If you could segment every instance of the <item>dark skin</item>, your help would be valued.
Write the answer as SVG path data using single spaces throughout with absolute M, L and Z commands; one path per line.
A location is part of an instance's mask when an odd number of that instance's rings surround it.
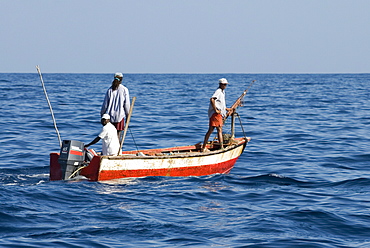
M 209 126 L 209 128 L 205 136 L 202 148 L 201 150 L 204 151 L 206 147 L 206 145 L 210 136 L 214 130 L 214 128 L 216 128 L 218 136 L 218 139 L 220 143 L 221 149 L 223 149 L 223 141 L 222 130 L 222 126 L 220 127 Z M 221 113 L 221 110 L 217 109 L 216 106 L 215 102 L 215 98 L 212 98 L 210 99 L 211 105 L 216 113 L 219 114 Z M 221 84 L 221 82 L 218 87 L 225 91 L 227 84 Z M 231 111 L 231 109 L 230 108 L 226 108 L 227 111 Z
M 99 139 L 101 139 L 98 135 L 93 141 L 88 144 L 84 146 L 86 148 L 94 144 L 95 144 L 101 140 Z M 104 126 L 111 121 L 108 119 L 101 119 L 101 124 Z
M 116 77 L 115 78 L 115 79 L 113 83 L 115 83 L 116 81 L 120 82 L 117 84 L 120 84 L 122 82 L 123 78 L 124 77 L 120 77 L 118 76 Z M 120 139 L 122 131 L 117 130 L 117 135 L 119 140 L 121 140 L 121 137 Z M 118 85 L 117 86 L 118 88 Z

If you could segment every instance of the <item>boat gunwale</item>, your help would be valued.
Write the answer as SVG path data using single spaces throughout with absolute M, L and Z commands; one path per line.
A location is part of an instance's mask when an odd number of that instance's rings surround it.
M 250 139 L 249 137 L 245 138 L 241 138 L 235 139 L 238 143 L 228 146 L 224 149 L 212 150 L 204 152 L 196 151 L 198 152 L 193 152 L 189 151 L 180 153 L 182 149 L 184 151 L 192 149 L 184 149 L 186 148 L 195 147 L 193 146 L 186 146 L 172 147 L 170 151 L 169 148 L 158 149 L 154 149 L 131 151 L 136 153 L 128 154 L 124 154 L 117 156 L 108 156 L 104 155 L 99 157 L 102 159 L 117 160 L 126 160 L 131 159 L 129 160 L 150 159 L 163 159 L 184 158 L 201 157 L 219 154 L 228 152 L 237 148 L 241 146 L 246 146 Z M 137 156 L 137 153 L 142 152 L 157 151 L 155 150 L 166 152 L 169 154 L 164 154 L 154 153 L 151 155 Z M 170 153 L 174 151 L 176 153 Z

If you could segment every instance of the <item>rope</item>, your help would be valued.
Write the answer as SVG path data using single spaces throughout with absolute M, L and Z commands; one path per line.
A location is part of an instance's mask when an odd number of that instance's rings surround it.
M 243 125 L 242 124 L 240 116 L 237 112 L 236 114 L 238 117 L 240 124 L 241 127 L 243 132 L 244 138 L 246 138 L 246 136 Z
M 138 147 L 135 140 L 130 127 L 128 128 L 129 130 L 135 145 L 137 151 L 139 151 Z
M 68 178 L 69 179 L 70 179 L 79 171 L 88 166 L 89 165 L 85 165 L 83 166 L 82 166 L 75 170 Z

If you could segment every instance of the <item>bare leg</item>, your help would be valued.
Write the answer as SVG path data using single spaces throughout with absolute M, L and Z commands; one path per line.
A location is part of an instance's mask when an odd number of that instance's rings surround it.
M 223 149 L 223 138 L 222 131 L 222 127 L 216 127 L 218 135 L 218 139 L 220 144 L 220 148 Z
M 121 135 L 122 131 L 117 131 L 118 138 L 120 143 L 121 143 Z
M 204 151 L 205 147 L 206 149 L 206 145 L 208 141 L 208 140 L 214 129 L 214 127 L 210 126 L 209 127 L 209 128 L 205 136 L 202 148 L 201 150 Z

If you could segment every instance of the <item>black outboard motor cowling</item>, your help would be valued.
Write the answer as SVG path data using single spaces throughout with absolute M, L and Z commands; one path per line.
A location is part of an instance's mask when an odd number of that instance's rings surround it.
M 79 141 L 69 140 L 63 140 L 59 158 L 58 161 L 61 167 L 63 180 L 69 179 L 74 172 L 81 166 L 84 161 L 85 155 L 84 147 L 84 143 Z

